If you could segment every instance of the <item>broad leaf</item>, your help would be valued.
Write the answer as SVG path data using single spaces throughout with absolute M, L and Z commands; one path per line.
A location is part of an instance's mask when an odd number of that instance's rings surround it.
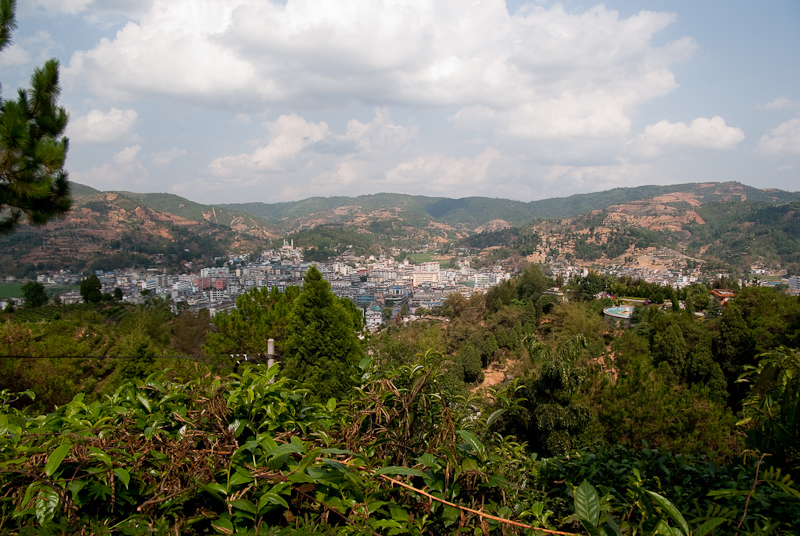
M 720 525 L 727 521 L 723 518 L 712 518 L 703 523 L 703 524 L 694 531 L 693 536 L 704 536 Z
M 37 494 L 35 510 L 37 520 L 41 526 L 50 523 L 54 516 L 59 503 L 59 496 L 51 487 L 46 487 Z
M 647 490 L 645 490 L 647 494 L 651 496 L 656 503 L 678 524 L 683 532 L 687 536 L 691 534 L 687 523 L 677 508 L 666 498 L 654 492 Z
M 68 454 L 72 445 L 70 442 L 66 442 L 55 449 L 49 456 L 45 466 L 45 474 L 51 477 L 58 468 L 66 455 Z
M 121 468 L 115 468 L 113 472 L 117 477 L 124 485 L 127 490 L 130 480 L 130 476 L 129 472 L 125 469 L 120 467 Z
M 425 475 L 423 472 L 417 469 L 410 468 L 398 466 L 388 466 L 375 471 L 375 475 L 404 475 L 411 476 L 424 477 Z
M 585 479 L 575 490 L 574 497 L 575 507 L 575 511 L 580 519 L 589 523 L 594 527 L 598 525 L 600 511 L 598 494 L 595 488 Z

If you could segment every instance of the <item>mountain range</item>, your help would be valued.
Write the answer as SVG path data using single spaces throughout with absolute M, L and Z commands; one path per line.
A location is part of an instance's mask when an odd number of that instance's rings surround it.
M 800 193 L 769 189 L 758 189 L 735 182 L 633 187 L 529 202 L 479 197 L 457 199 L 386 193 L 349 197 L 314 197 L 294 202 L 203 205 L 169 193 L 103 192 L 72 182 L 73 209 L 66 217 L 41 228 L 22 227 L 17 233 L 0 238 L 0 269 L 7 273 L 69 265 L 75 269 L 116 267 L 125 262 L 158 262 L 170 266 L 209 265 L 229 251 L 253 251 L 283 237 L 296 238 L 299 245 L 330 248 L 336 240 L 411 249 L 416 245 L 434 242 L 462 241 L 474 235 L 510 228 L 540 229 L 555 233 L 556 226 L 569 224 L 572 231 L 583 225 L 617 231 L 638 228 L 659 233 L 664 241 L 680 242 L 686 249 L 692 244 L 690 227 L 710 228 L 701 213 L 707 205 L 752 206 L 780 206 L 800 201 Z M 340 238 L 331 229 L 348 232 Z M 718 219 L 724 211 L 717 210 L 712 217 Z M 326 238 L 320 238 L 323 229 L 328 229 Z

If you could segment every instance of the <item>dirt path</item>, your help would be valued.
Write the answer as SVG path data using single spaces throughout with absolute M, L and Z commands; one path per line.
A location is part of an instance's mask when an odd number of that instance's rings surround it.
M 472 392 L 475 393 L 481 390 L 501 384 L 506 380 L 506 373 L 509 369 L 508 364 L 502 364 L 492 363 L 484 372 L 484 379 L 481 384 L 471 389 Z

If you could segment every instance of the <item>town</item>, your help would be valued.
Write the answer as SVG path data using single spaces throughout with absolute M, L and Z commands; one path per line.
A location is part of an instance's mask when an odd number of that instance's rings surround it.
M 514 270 L 501 260 L 493 266 L 474 270 L 470 265 L 476 254 L 465 250 L 458 257 L 441 262 L 434 260 L 411 264 L 407 258 L 400 261 L 390 255 L 362 256 L 346 253 L 328 262 L 307 262 L 301 249 L 285 241 L 281 248 L 264 250 L 259 258 L 234 254 L 218 259 L 218 267 L 202 268 L 198 273 L 168 274 L 164 268 L 137 268 L 95 273 L 104 293 L 120 295 L 125 303 L 142 304 L 150 296 L 169 298 L 175 310 L 182 309 L 193 311 L 208 309 L 211 316 L 234 309 L 238 296 L 255 288 L 277 289 L 283 291 L 290 286 L 300 286 L 308 267 L 316 265 L 337 296 L 350 299 L 363 311 L 367 328 L 372 332 L 402 311 L 405 319 L 418 313 L 427 314 L 442 306 L 448 295 L 458 293 L 467 298 L 511 278 Z M 593 266 L 596 273 L 607 276 L 626 277 L 680 289 L 699 282 L 709 284 L 724 277 L 730 280 L 729 274 L 682 269 L 676 265 L 648 266 Z M 794 295 L 800 294 L 800 277 L 772 273 L 754 266 L 748 280 L 738 280 L 739 284 L 779 287 Z M 548 258 L 542 269 L 558 283 L 549 293 L 564 297 L 560 287 L 563 283 L 588 275 L 590 268 Z M 83 276 L 63 270 L 56 273 L 37 275 L 37 281 L 47 286 L 78 284 Z M 84 297 L 76 290 L 60 294 L 57 299 L 62 304 L 81 303 Z M 652 257 L 669 258 L 669 252 L 663 249 L 652 252 Z M 2 301 L 0 309 L 7 305 Z

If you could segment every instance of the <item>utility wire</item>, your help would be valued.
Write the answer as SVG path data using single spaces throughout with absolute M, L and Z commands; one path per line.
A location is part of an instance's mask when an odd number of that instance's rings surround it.
M 222 354 L 220 355 L 188 356 L 182 355 L 157 355 L 135 356 L 116 356 L 112 355 L 90 356 L 85 355 L 73 356 L 68 355 L 46 356 L 14 355 L 0 355 L 0 359 L 14 359 L 18 358 L 27 359 L 74 359 L 78 358 L 83 359 L 143 359 L 147 358 L 172 359 L 186 359 L 191 360 L 219 358 L 236 359 L 241 359 L 249 361 L 266 360 L 270 357 L 268 354 Z M 277 359 L 279 356 L 273 354 L 272 358 Z
M 182 359 L 225 368 L 232 368 L 233 372 L 237 373 L 240 365 L 247 363 L 258 365 L 266 365 L 269 358 L 277 359 L 277 355 L 261 354 L 220 354 L 222 355 L 202 356 L 148 356 L 48 356 L 34 356 L 12 355 L 0 356 L 0 359 L 114 359 Z M 223 357 L 228 362 L 218 360 Z M 215 357 L 218 361 L 210 361 Z

